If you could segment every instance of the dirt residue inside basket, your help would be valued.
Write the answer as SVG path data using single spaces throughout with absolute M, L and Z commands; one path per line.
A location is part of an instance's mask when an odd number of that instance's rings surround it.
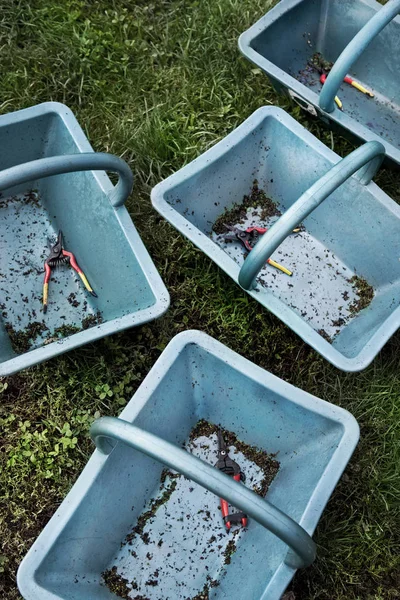
M 211 588 L 215 588 L 219 585 L 219 581 L 213 580 L 208 574 L 207 577 L 207 582 L 204 586 L 203 590 L 194 596 L 191 597 L 190 600 L 209 600 L 209 593 Z
M 95 326 L 101 324 L 103 320 L 101 312 L 97 310 L 97 313 L 86 316 L 81 323 L 81 327 L 65 324 L 50 331 L 44 320 L 42 321 L 35 321 L 29 324 L 26 328 L 16 331 L 14 327 L 8 322 L 5 323 L 5 328 L 7 332 L 13 349 L 17 354 L 21 354 L 27 352 L 31 349 L 38 337 L 42 336 L 46 332 L 50 332 L 43 339 L 43 346 L 55 341 L 59 341 L 64 338 L 71 335 Z
M 233 555 L 236 551 L 235 535 L 236 534 L 238 530 L 237 530 L 233 532 L 233 537 L 229 542 L 224 552 L 224 563 L 225 565 L 229 565 L 231 563 L 231 559 Z
M 263 481 L 253 490 L 260 496 L 265 496 L 272 481 L 276 475 L 279 469 L 279 463 L 275 458 L 276 455 L 270 454 L 260 449 L 240 441 L 234 433 L 225 429 L 221 429 L 225 442 L 227 446 L 235 446 L 236 450 L 242 452 L 245 457 L 259 467 L 263 473 Z M 191 442 L 200 436 L 208 437 L 217 433 L 220 427 L 205 420 L 200 420 L 193 429 L 190 435 Z
M 18 355 L 29 351 L 34 340 L 46 331 L 48 331 L 48 328 L 44 321 L 36 321 L 31 323 L 23 330 L 16 331 L 10 323 L 5 323 L 5 328 L 7 332 L 13 349 Z
M 348 280 L 352 285 L 356 292 L 359 297 L 358 300 L 354 301 L 349 307 L 350 312 L 354 315 L 370 305 L 374 296 L 374 291 L 372 286 L 363 278 L 359 276 L 355 275 Z
M 252 189 L 249 195 L 245 195 L 241 204 L 234 204 L 231 209 L 227 209 L 217 218 L 212 227 L 213 231 L 218 234 L 222 234 L 227 232 L 225 225 L 235 225 L 239 224 L 246 219 L 248 208 L 261 209 L 260 219 L 264 220 L 270 217 L 281 215 L 276 203 L 267 196 L 264 190 L 260 189 L 258 185 L 258 181 L 254 180 Z
M 146 524 L 155 514 L 160 507 L 167 502 L 176 488 L 177 483 L 175 479 L 181 476 L 166 469 L 164 469 L 161 476 L 161 490 L 165 485 L 166 478 L 168 477 L 172 480 L 163 492 L 160 498 L 154 499 L 151 502 L 151 506 L 146 512 L 142 513 L 138 519 L 136 526 L 132 530 L 132 531 L 126 538 L 125 542 L 131 543 L 135 536 L 139 535 L 145 544 L 149 544 L 149 534 L 143 533 Z
M 315 52 L 311 57 L 309 61 L 308 62 L 312 65 L 319 71 L 323 71 L 327 73 L 332 69 L 334 63 L 330 61 L 326 60 L 320 52 Z
M 308 87 L 311 87 L 317 84 L 320 84 L 320 74 L 324 73 L 328 74 L 332 68 L 333 64 L 332 62 L 326 60 L 321 53 L 316 52 L 308 59 L 307 63 L 303 69 L 299 70 L 296 76 L 296 79 Z
M 118 597 L 131 600 L 145 599 L 155 600 L 165 596 L 165 589 L 177 585 L 175 598 L 181 600 L 208 600 L 212 589 L 218 586 L 222 577 L 226 575 L 240 540 L 250 534 L 239 524 L 233 526 L 228 535 L 221 516 L 219 499 L 188 479 L 165 468 L 161 473 L 159 491 L 145 506 L 133 527 L 121 544 L 118 556 L 102 575 L 103 583 Z M 263 497 L 279 469 L 279 463 L 274 455 L 240 440 L 232 431 L 221 429 L 226 444 L 230 450 L 231 458 L 237 461 L 246 476 L 245 485 Z M 215 465 L 218 459 L 217 434 L 220 427 L 201 419 L 193 428 L 184 446 L 188 451 L 209 463 Z M 234 507 L 230 507 L 233 513 L 238 510 Z M 185 570 L 185 564 L 188 571 L 188 578 Z
M 320 329 L 316 332 L 327 341 L 330 343 L 333 341 L 331 337 L 325 330 L 325 329 L 322 328 Z
M 117 567 L 115 566 L 110 569 L 106 570 L 101 574 L 105 584 L 111 592 L 120 598 L 127 600 L 132 600 L 130 593 L 132 590 L 128 585 L 129 581 L 117 573 Z
M 331 344 L 334 340 L 335 336 L 339 334 L 344 325 L 345 325 L 356 315 L 362 310 L 368 307 L 372 302 L 374 295 L 374 288 L 362 277 L 355 275 L 346 280 L 352 285 L 354 291 L 358 297 L 349 304 L 348 307 L 349 315 L 344 317 L 340 317 L 331 322 L 333 326 L 337 328 L 335 335 L 329 336 L 324 329 L 317 330 L 319 334 Z M 347 292 L 345 292 L 342 296 L 347 303 L 349 299 Z
M 67 298 L 68 302 L 74 307 L 77 308 L 80 304 L 80 303 L 76 298 L 76 294 L 72 292 L 71 292 Z
M 14 203 L 20 205 L 31 205 L 36 207 L 40 207 L 39 196 L 37 190 L 32 189 L 22 196 L 12 196 L 4 198 L 0 198 L 0 209 L 5 208 Z
M 82 322 L 82 330 L 85 330 L 89 328 L 93 327 L 102 323 L 103 321 L 102 315 L 100 311 L 98 311 L 94 314 L 90 314 L 83 319 Z

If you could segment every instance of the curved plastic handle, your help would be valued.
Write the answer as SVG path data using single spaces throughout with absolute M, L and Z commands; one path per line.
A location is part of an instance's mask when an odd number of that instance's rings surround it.
M 289 552 L 285 561 L 288 566 L 295 568 L 308 566 L 314 561 L 316 554 L 316 546 L 312 539 L 301 526 L 277 508 L 244 486 L 235 482 L 232 478 L 218 470 L 214 467 L 178 447 L 121 419 L 112 417 L 103 417 L 94 422 L 90 431 L 91 438 L 102 453 L 107 454 L 113 449 L 114 445 L 109 439 L 120 441 L 142 452 L 184 475 L 220 497 L 226 500 L 275 534 L 291 548 L 293 552 Z
M 131 170 L 127 163 L 120 158 L 110 154 L 89 152 L 85 153 L 58 156 L 42 158 L 11 167 L 0 172 L 0 191 L 4 189 L 36 179 L 72 172 L 91 170 L 102 170 L 114 172 L 119 175 L 119 181 L 109 195 L 110 201 L 114 207 L 122 206 L 132 190 L 133 184 L 133 175 Z
M 400 0 L 389 0 L 389 2 L 380 9 L 355 36 L 343 51 L 336 61 L 327 78 L 323 86 L 319 99 L 319 105 L 322 110 L 331 113 L 335 108 L 335 103 L 334 99 L 342 83 L 344 78 L 348 73 L 352 65 L 376 36 L 400 11 Z
M 357 171 L 356 178 L 363 184 L 368 184 L 378 169 L 383 160 L 385 153 L 385 148 L 380 142 L 371 141 L 358 148 L 335 165 L 303 194 L 279 219 L 262 237 L 245 260 L 240 270 L 238 280 L 240 285 L 247 290 L 252 288 L 257 275 L 267 260 L 287 236 L 316 208 L 333 192 Z

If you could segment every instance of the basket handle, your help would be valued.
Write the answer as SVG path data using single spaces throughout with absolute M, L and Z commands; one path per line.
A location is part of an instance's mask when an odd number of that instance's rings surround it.
M 319 105 L 321 109 L 329 113 L 333 112 L 335 105 L 334 99 L 345 77 L 353 64 L 367 47 L 370 43 L 380 32 L 400 11 L 400 0 L 389 0 L 364 26 L 355 36 L 341 53 L 327 77 L 319 97 Z
M 371 141 L 358 148 L 341 160 L 307 190 L 301 196 L 260 239 L 255 247 L 246 258 L 239 272 L 238 281 L 241 287 L 248 290 L 252 288 L 256 277 L 267 260 L 288 235 L 316 208 L 353 174 L 362 184 L 367 185 L 380 167 L 385 154 L 385 148 L 380 142 Z
M 115 445 L 111 440 L 122 442 L 177 471 L 217 495 L 223 498 L 272 532 L 288 545 L 292 551 L 287 554 L 285 561 L 287 565 L 293 568 L 298 568 L 308 566 L 314 561 L 316 554 L 316 546 L 309 534 L 297 523 L 283 512 L 243 485 L 239 484 L 230 477 L 214 467 L 173 444 L 168 442 L 121 419 L 113 417 L 102 417 L 93 423 L 90 430 L 90 434 L 98 450 L 104 454 L 109 454 Z
M 110 154 L 104 153 L 87 152 L 89 153 L 83 153 L 57 156 L 42 158 L 11 167 L 0 172 L 0 191 L 13 186 L 37 179 L 72 172 L 92 170 L 102 170 L 114 172 L 119 175 L 119 180 L 117 184 L 109 194 L 109 198 L 111 203 L 114 207 L 118 207 L 124 204 L 132 190 L 133 184 L 133 175 L 131 170 L 127 163 L 120 158 Z

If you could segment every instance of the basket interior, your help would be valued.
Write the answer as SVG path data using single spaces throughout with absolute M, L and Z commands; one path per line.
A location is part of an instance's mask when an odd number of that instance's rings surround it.
M 218 587 L 210 587 L 210 598 L 240 600 L 243 591 L 237 584 L 237 572 L 246 572 L 246 592 L 250 598 L 259 598 L 286 556 L 287 547 L 264 528 L 250 519 L 248 529 L 235 538 L 236 550 L 229 565 L 225 563 L 226 540 L 222 535 L 221 548 L 212 553 L 211 535 L 223 532 L 217 498 L 211 494 L 196 493 L 195 486 L 185 482 L 178 497 L 171 496 L 171 503 L 160 508 L 160 512 L 150 525 L 150 541 L 163 542 L 158 556 L 148 557 L 142 543 L 135 538 L 131 547 L 126 544 L 126 539 L 151 499 L 160 494 L 160 477 L 164 466 L 137 452 L 118 443 L 95 477 L 57 539 L 45 553 L 34 577 L 38 584 L 65 599 L 86 600 L 118 598 L 104 584 L 101 573 L 117 564 L 128 581 L 141 581 L 142 571 L 153 573 L 152 560 L 165 560 L 178 569 L 190 562 L 191 550 L 194 556 L 203 556 L 208 569 L 203 568 L 201 559 L 192 563 L 191 580 L 175 572 L 176 587 L 172 586 L 171 577 L 163 579 L 159 573 L 157 587 L 148 586 L 148 598 L 193 598 L 196 585 L 199 593 L 206 582 L 205 573 L 218 580 Z M 300 519 L 318 487 L 319 508 L 313 512 L 314 526 L 329 496 L 323 476 L 344 434 L 343 425 L 298 405 L 286 396 L 274 392 L 196 344 L 188 344 L 162 377 L 134 420 L 135 424 L 180 446 L 186 443 L 193 427 L 202 418 L 235 433 L 241 441 L 275 454 L 280 463 L 280 469 L 267 494 L 268 499 L 296 520 Z M 212 442 L 203 457 L 215 464 L 216 456 Z M 155 555 L 156 549 L 149 544 L 148 554 Z M 210 513 L 202 516 L 197 512 L 204 509 Z M 252 465 L 245 465 L 249 475 Z M 88 473 L 81 476 L 88 482 Z
M 259 34 L 252 39 L 250 46 L 257 53 L 317 93 L 320 92 L 319 72 L 306 70 L 308 62 L 316 52 L 321 53 L 326 61 L 334 62 L 352 39 L 376 12 L 371 6 L 360 0 L 327 1 L 323 0 L 303 0 L 290 9 L 282 13 Z M 361 93 L 348 84 L 343 83 L 338 93 L 343 105 L 345 113 L 396 147 L 400 149 L 400 79 L 398 75 L 400 68 L 399 38 L 400 34 L 400 19 L 396 18 L 383 29 L 353 65 L 349 74 L 376 95 L 373 99 Z
M 269 265 L 264 267 L 258 280 L 258 300 L 268 307 L 268 298 L 273 295 L 290 308 L 316 331 L 324 330 L 330 336 L 334 335 L 332 344 L 347 357 L 356 356 L 379 327 L 398 306 L 400 275 L 400 244 L 398 236 L 399 216 L 376 197 L 373 187 L 364 186 L 351 177 L 303 221 L 304 231 L 287 237 L 271 258 L 293 271 L 293 276 L 289 277 Z M 237 204 L 241 204 L 244 196 L 250 193 L 255 180 L 283 213 L 316 181 L 332 167 L 331 163 L 286 125 L 274 116 L 267 116 L 234 146 L 227 141 L 220 144 L 220 155 L 186 176 L 183 169 L 181 183 L 170 186 L 163 198 L 189 225 L 213 240 L 216 248 L 221 248 L 231 257 L 234 267 L 230 274 L 237 273 L 237 265 L 242 266 L 246 254 L 240 243 L 225 242 L 222 235 L 216 235 L 212 228 L 216 220 Z M 366 280 L 374 291 L 374 298 L 369 306 L 359 312 L 350 311 L 350 306 L 354 300 L 354 291 L 349 279 L 356 275 Z M 268 227 L 277 217 L 262 219 L 259 211 L 251 210 L 239 226 L 255 225 Z M 208 248 L 208 254 L 220 264 L 221 254 Z M 196 243 L 201 249 L 204 238 L 196 237 Z M 184 234 L 187 228 L 178 225 Z
M 104 190 L 91 172 L 79 172 L 41 179 L 2 192 L 0 200 L 0 362 L 5 361 L 25 352 L 65 337 L 71 333 L 150 307 L 155 303 L 155 297 L 122 227 L 119 216 L 112 207 Z M 67 126 L 59 114 L 49 113 L 43 116 L 27 119 L 0 127 L 0 170 L 29 161 L 53 155 L 79 152 L 79 148 Z M 78 276 L 68 264 L 53 269 L 49 289 L 49 304 L 47 314 L 42 313 L 43 263 L 49 251 L 48 242 L 54 243 L 59 229 L 63 231 L 65 249 L 72 252 L 99 298 L 95 298 L 88 294 Z

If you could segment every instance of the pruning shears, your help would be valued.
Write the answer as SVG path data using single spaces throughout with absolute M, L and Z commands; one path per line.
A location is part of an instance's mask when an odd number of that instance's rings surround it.
M 51 275 L 51 268 L 63 264 L 69 264 L 78 274 L 87 290 L 92 296 L 97 297 L 97 295 L 90 285 L 84 273 L 80 268 L 73 253 L 66 251 L 63 247 L 63 240 L 62 231 L 60 230 L 55 244 L 50 247 L 50 253 L 44 264 L 44 268 L 45 274 L 43 286 L 43 312 L 46 313 L 48 304 L 48 288 Z
M 224 227 L 230 231 L 231 233 L 224 235 L 225 241 L 230 241 L 239 240 L 249 252 L 252 250 L 260 235 L 262 235 L 267 232 L 267 228 L 255 227 L 249 227 L 244 230 L 238 227 L 224 224 Z M 269 258 L 266 262 L 272 266 L 273 266 L 289 276 L 292 276 L 293 273 L 284 266 Z M 293 230 L 296 233 L 300 231 L 300 227 Z
M 228 475 L 233 477 L 236 482 L 245 481 L 245 477 L 238 464 L 238 463 L 231 459 L 229 456 L 228 450 L 221 431 L 220 429 L 218 432 L 218 460 L 215 466 L 217 468 Z M 247 525 L 247 515 L 242 512 L 229 513 L 229 505 L 227 501 L 221 498 L 220 499 L 220 506 L 226 529 L 229 531 L 232 524 L 241 524 L 245 528 Z
M 354 87 L 359 91 L 372 98 L 374 94 L 352 78 L 348 75 L 346 75 L 343 80 L 346 83 Z M 319 72 L 320 76 L 320 82 L 323 86 L 327 78 L 327 70 L 317 65 L 310 61 L 308 61 L 308 65 Z M 340 110 L 344 109 L 341 101 L 338 96 L 335 96 L 334 100 Z

